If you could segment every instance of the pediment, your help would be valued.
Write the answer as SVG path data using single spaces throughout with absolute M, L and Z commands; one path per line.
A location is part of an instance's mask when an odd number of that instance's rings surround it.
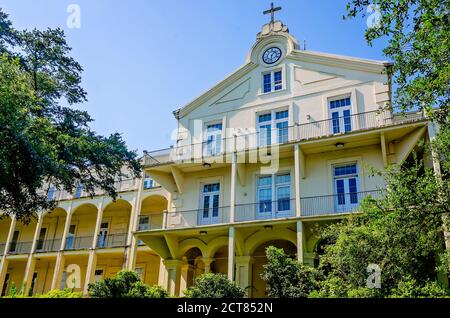
M 243 99 L 250 91 L 251 86 L 250 83 L 250 78 L 249 78 L 243 82 L 233 89 L 217 100 L 214 104 L 221 104 L 229 102 Z
M 294 71 L 294 79 L 302 85 L 308 85 L 331 80 L 337 78 L 341 77 L 341 78 L 345 77 L 344 75 L 340 74 L 331 73 L 320 71 L 308 69 L 301 67 L 295 66 Z

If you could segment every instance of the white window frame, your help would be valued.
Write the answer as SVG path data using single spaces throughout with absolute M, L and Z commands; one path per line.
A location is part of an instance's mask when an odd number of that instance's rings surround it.
M 256 219 L 272 219 L 291 216 L 294 208 L 293 200 L 292 177 L 292 170 L 285 170 L 269 175 L 257 175 L 256 178 Z M 271 199 L 271 204 L 272 204 L 270 212 L 260 212 L 260 201 L 259 194 L 261 189 L 271 189 L 272 198 Z M 278 198 L 278 189 L 289 186 L 289 210 L 278 211 L 278 200 L 281 198 Z M 273 178 L 271 180 L 272 182 L 270 186 L 269 185 L 259 186 L 259 181 L 261 177 L 269 177 Z M 285 183 L 277 184 L 277 176 L 282 176 L 284 175 L 289 175 L 290 177 L 289 183 Z
M 272 145 L 276 144 L 283 144 L 289 142 L 291 136 L 289 127 L 290 123 L 291 112 L 288 107 L 279 108 L 267 111 L 258 112 L 256 115 L 256 124 L 258 135 L 257 142 L 259 147 L 263 147 Z M 283 123 L 287 121 L 287 140 L 281 143 L 279 143 L 279 137 L 277 125 L 279 123 Z M 265 143 L 261 143 L 261 127 L 265 126 L 270 125 L 270 143 Z M 268 115 L 267 114 L 271 115 L 271 121 L 259 122 L 260 116 Z M 288 112 L 288 117 L 280 119 L 276 119 L 276 114 L 282 112 Z M 267 132 L 265 137 L 267 140 Z
M 203 129 L 203 143 L 202 152 L 204 157 L 216 156 L 222 154 L 224 145 L 223 141 L 224 137 L 224 127 L 223 120 L 217 120 L 213 121 L 210 121 L 205 123 Z M 215 136 L 214 143 L 214 151 L 210 152 L 209 153 L 208 142 L 208 138 L 211 136 Z M 220 134 L 218 133 L 218 129 L 214 130 L 214 133 L 210 134 L 208 131 L 208 127 L 214 125 L 221 125 Z M 218 148 L 217 143 L 220 143 Z M 217 137 L 219 136 L 220 138 Z
M 146 174 L 144 178 L 143 184 L 144 190 L 146 190 L 151 189 L 155 187 L 155 180 L 150 177 L 150 176 Z
M 200 225 L 218 224 L 221 217 L 221 211 L 222 189 L 222 183 L 218 180 L 216 181 L 204 182 L 200 183 L 199 210 L 198 221 Z M 204 216 L 204 196 L 210 196 L 210 201 L 208 211 L 208 216 L 206 219 Z M 205 193 L 204 190 L 204 186 L 212 185 L 217 183 L 219 186 L 219 190 L 217 191 Z M 214 195 L 218 195 L 218 215 L 213 217 L 213 199 Z
M 353 100 L 351 94 L 346 94 L 344 95 L 336 96 L 328 98 L 327 102 L 328 116 L 330 120 L 330 134 L 339 134 L 346 133 L 356 130 L 356 118 L 353 109 Z M 333 102 L 347 99 L 351 100 L 350 101 L 350 105 L 340 106 L 333 108 L 331 108 L 332 101 Z M 346 131 L 345 128 L 345 124 L 344 111 L 349 111 L 350 130 Z M 337 132 L 334 131 L 334 123 L 335 119 L 333 117 L 334 112 L 338 114 L 338 119 L 337 117 L 339 131 Z
M 268 94 L 283 91 L 285 88 L 285 68 L 281 67 L 278 67 L 264 72 L 263 71 L 261 76 L 262 84 L 261 90 L 262 94 Z M 270 75 L 270 89 L 269 91 L 265 91 L 265 77 L 266 75 Z M 275 73 L 278 73 L 276 72 L 281 72 L 281 81 L 276 83 L 275 78 Z M 277 89 L 275 89 L 276 86 L 280 86 L 281 84 L 281 88 Z
M 105 248 L 108 247 L 108 236 L 110 233 L 110 231 L 111 223 L 109 219 L 105 219 L 101 221 L 100 229 L 99 229 L 97 241 L 97 247 L 101 248 Z M 100 238 L 102 235 L 102 233 L 106 233 L 103 238 L 104 240 L 102 245 L 100 245 Z M 101 227 L 105 224 L 107 224 L 107 227 Z
M 333 186 L 334 200 L 334 204 L 336 212 L 350 212 L 360 204 L 360 199 L 358 195 L 361 191 L 360 182 L 360 168 L 358 162 L 352 161 L 348 161 L 350 162 L 345 162 L 333 164 L 332 169 Z M 337 176 L 335 176 L 335 169 L 340 167 L 354 165 L 356 168 L 356 173 L 349 174 Z M 340 199 L 337 187 L 338 180 L 344 180 L 344 193 L 342 199 L 346 202 L 343 204 L 340 203 Z M 350 194 L 348 180 L 350 179 L 355 179 L 356 185 L 356 192 Z M 352 195 L 356 195 L 356 203 L 351 203 Z

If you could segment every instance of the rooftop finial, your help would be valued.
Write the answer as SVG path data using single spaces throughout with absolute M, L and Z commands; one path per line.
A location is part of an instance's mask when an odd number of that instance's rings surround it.
M 274 7 L 273 1 L 271 4 L 271 8 L 269 10 L 265 10 L 263 13 L 264 15 L 269 14 L 271 14 L 271 19 L 270 23 L 273 24 L 275 20 L 275 12 L 279 11 L 283 8 L 281 7 Z

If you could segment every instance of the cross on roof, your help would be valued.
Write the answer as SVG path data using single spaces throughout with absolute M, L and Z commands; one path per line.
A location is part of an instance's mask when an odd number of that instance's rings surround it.
M 263 12 L 264 15 L 269 14 L 271 14 L 271 22 L 269 22 L 273 24 L 275 20 L 274 21 L 274 16 L 275 12 L 279 11 L 283 8 L 281 7 L 274 7 L 273 1 L 271 4 L 271 9 L 267 10 Z

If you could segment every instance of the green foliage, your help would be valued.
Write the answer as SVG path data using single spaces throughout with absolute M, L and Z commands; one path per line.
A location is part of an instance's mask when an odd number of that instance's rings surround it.
M 207 273 L 202 275 L 195 279 L 194 286 L 188 288 L 185 292 L 186 297 L 191 298 L 243 298 L 245 295 L 245 291 L 241 287 L 237 286 L 234 282 L 230 282 L 226 276 L 222 274 Z
M 136 272 L 123 270 L 118 273 L 115 277 L 102 280 L 89 285 L 88 292 L 89 290 L 89 296 L 95 298 L 168 298 L 168 292 L 158 286 L 148 286 L 141 282 L 139 276 Z
M 376 200 L 369 198 L 364 201 L 362 207 L 364 214 L 329 226 L 321 234 L 321 240 L 327 243 L 321 256 L 319 268 L 324 271 L 326 278 L 321 284 L 319 296 L 326 297 L 351 297 L 365 295 L 372 297 L 387 297 L 396 293 L 402 294 L 407 285 L 399 285 L 407 276 L 414 279 L 408 283 L 423 293 L 429 291 L 431 298 L 434 294 L 427 284 L 436 280 L 439 271 L 445 273 L 448 265 L 447 255 L 444 251 L 443 221 L 442 216 L 446 214 L 450 205 L 449 186 L 448 181 L 437 182 L 432 170 L 424 167 L 423 161 L 415 160 L 407 166 L 388 169 L 383 175 L 388 185 L 384 199 Z M 368 264 L 377 264 L 381 269 L 381 289 L 365 290 Z
M 431 281 L 426 283 L 422 286 L 419 286 L 413 278 L 409 278 L 409 279 L 399 282 L 396 288 L 394 288 L 390 297 L 393 298 L 424 298 L 422 297 L 431 298 L 443 298 L 450 297 L 450 289 L 446 288 L 436 281 Z
M 354 17 L 360 14 L 365 17 L 369 5 L 377 5 L 380 15 L 380 23 L 376 27 L 368 28 L 365 34 L 367 42 L 371 45 L 374 40 L 386 37 L 388 42 L 383 52 L 394 64 L 389 71 L 394 77 L 394 81 L 397 87 L 394 93 L 395 105 L 407 110 L 417 107 L 428 110 L 434 107 L 440 107 L 439 111 L 434 113 L 434 117 L 441 122 L 447 121 L 449 117 L 449 101 L 448 78 L 450 71 L 448 51 L 450 44 L 450 8 L 449 1 L 435 0 L 349 0 L 347 7 L 347 17 Z
M 292 259 L 284 253 L 283 249 L 280 249 L 270 246 L 266 250 L 268 264 L 263 266 L 264 269 L 260 277 L 267 283 L 267 290 L 269 297 L 278 298 L 306 298 L 314 290 L 318 288 L 318 283 L 321 277 L 320 273 L 315 269 L 311 267 L 303 265 Z
M 82 298 L 83 296 L 81 292 L 75 292 L 71 289 L 68 288 L 61 290 L 53 290 L 45 294 L 40 295 L 36 295 L 35 298 Z
M 0 10 L 0 141 L 0 210 L 15 215 L 17 219 L 27 223 L 34 212 L 51 209 L 55 206 L 55 202 L 48 202 L 46 192 L 39 191 L 50 183 L 58 189 L 73 193 L 78 183 L 82 183 L 85 191 L 93 196 L 95 189 L 102 189 L 115 199 L 117 195 L 114 185 L 117 178 L 125 178 L 137 176 L 141 169 L 136 153 L 127 149 L 125 143 L 117 132 L 107 137 L 96 134 L 89 126 L 92 120 L 88 113 L 70 107 L 86 101 L 86 92 L 80 87 L 82 67 L 70 55 L 71 48 L 67 45 L 64 33 L 59 29 L 20 31 L 15 30 L 5 14 Z M 131 173 L 125 175 L 122 171 L 125 166 Z

